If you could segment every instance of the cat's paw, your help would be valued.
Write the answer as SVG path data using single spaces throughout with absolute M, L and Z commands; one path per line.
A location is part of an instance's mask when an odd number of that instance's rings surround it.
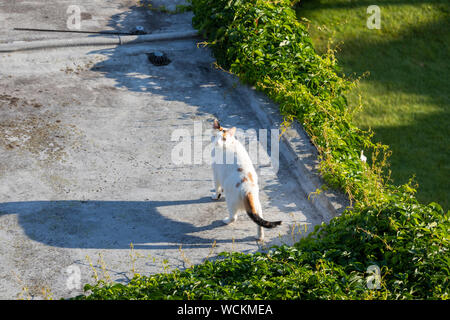
M 264 230 L 261 228 L 260 227 L 255 238 L 257 242 L 263 243 L 264 241 Z
M 219 193 L 217 193 L 211 196 L 212 201 L 213 200 L 219 200 L 221 198 L 221 194 Z
M 229 224 L 234 222 L 235 221 L 237 220 L 235 219 L 233 219 L 229 217 L 226 218 L 222 220 L 225 224 Z

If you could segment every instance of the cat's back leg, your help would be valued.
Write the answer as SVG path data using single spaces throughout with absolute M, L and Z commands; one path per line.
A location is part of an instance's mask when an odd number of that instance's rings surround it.
M 233 195 L 227 195 L 226 202 L 229 215 L 228 217 L 222 220 L 225 224 L 229 224 L 234 222 L 236 221 L 238 217 L 238 213 L 240 208 L 238 200 L 236 195 L 232 194 Z
M 211 196 L 212 200 L 219 200 L 223 195 L 224 191 L 220 181 L 219 176 L 217 172 L 219 170 L 215 167 L 218 166 L 213 164 L 213 171 L 214 183 L 215 191 L 214 189 L 214 194 Z

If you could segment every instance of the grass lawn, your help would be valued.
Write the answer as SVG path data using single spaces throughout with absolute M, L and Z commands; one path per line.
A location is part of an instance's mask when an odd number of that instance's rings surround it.
M 301 0 L 297 7 L 297 16 L 308 18 L 309 30 L 316 48 L 321 53 L 326 52 L 328 43 L 332 40 L 331 47 L 339 49 L 336 56 L 344 74 L 348 77 L 355 78 L 369 72 L 361 81 L 359 87 L 348 94 L 349 106 L 357 106 L 361 95 L 363 108 L 355 117 L 356 124 L 363 129 L 372 128 L 375 133 L 374 139 L 388 145 L 393 152 L 390 160 L 393 184 L 403 184 L 414 175 L 419 187 L 417 197 L 422 203 L 437 202 L 447 211 L 450 207 L 448 196 L 450 192 L 450 78 L 450 3 L 446 0 Z M 381 11 L 381 29 L 367 29 L 366 22 L 370 15 L 366 10 L 369 5 L 378 5 Z

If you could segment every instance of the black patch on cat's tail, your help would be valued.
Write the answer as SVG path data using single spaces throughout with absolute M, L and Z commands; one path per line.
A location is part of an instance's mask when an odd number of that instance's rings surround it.
M 257 224 L 265 228 L 273 228 L 279 226 L 277 225 L 281 225 L 282 221 L 273 221 L 275 222 L 265 220 L 263 219 L 257 214 L 250 211 L 247 211 L 248 216 Z
M 281 221 L 277 221 L 273 222 L 265 220 L 258 215 L 255 206 L 254 198 L 252 194 L 251 193 L 247 193 L 244 199 L 244 203 L 246 211 L 249 217 L 257 224 L 263 227 L 268 228 L 273 228 L 281 224 L 283 222 Z

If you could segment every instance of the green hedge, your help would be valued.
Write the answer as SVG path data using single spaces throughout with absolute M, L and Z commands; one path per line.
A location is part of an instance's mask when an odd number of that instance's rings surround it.
M 377 210 L 368 208 L 362 211 L 347 212 L 338 219 L 334 219 L 315 232 L 315 236 L 303 239 L 292 247 L 285 246 L 275 247 L 266 253 L 245 254 L 241 253 L 224 253 L 216 260 L 203 263 L 184 270 L 147 276 L 136 275 L 128 285 L 104 283 L 100 282 L 93 286 L 88 285 L 84 288 L 91 291 L 90 295 L 81 299 L 448 299 L 448 279 L 449 275 L 448 236 L 449 217 L 437 205 L 421 206 L 412 197 L 405 199 L 402 206 L 386 206 Z M 369 289 L 367 285 L 368 275 L 366 271 L 372 265 L 376 265 L 380 270 L 380 289 Z
M 450 216 L 437 203 L 426 205 L 418 203 L 414 196 L 415 191 L 411 183 L 398 187 L 391 185 L 385 173 L 389 152 L 386 146 L 372 143 L 370 132 L 363 132 L 352 124 L 353 108 L 349 108 L 344 93 L 355 84 L 342 78 L 332 52 L 321 57 L 316 53 L 304 25 L 298 22 L 289 0 L 268 1 L 258 0 L 192 0 L 193 24 L 208 39 L 206 43 L 213 51 L 219 65 L 237 75 L 243 81 L 264 92 L 279 105 L 287 124 L 296 120 L 303 126 L 320 153 L 320 171 L 328 185 L 346 192 L 352 202 L 352 207 L 326 225 L 322 224 L 314 232 L 291 247 L 283 246 L 272 248 L 269 252 L 252 254 L 224 253 L 219 259 L 194 266 L 183 271 L 153 275 L 146 277 L 138 275 L 128 285 L 100 283 L 86 287 L 90 294 L 82 299 L 352 299 L 448 299 L 450 267 L 449 242 Z M 380 270 L 380 288 L 370 289 L 367 270 L 374 265 Z M 359 160 L 362 149 L 369 155 L 370 164 Z

